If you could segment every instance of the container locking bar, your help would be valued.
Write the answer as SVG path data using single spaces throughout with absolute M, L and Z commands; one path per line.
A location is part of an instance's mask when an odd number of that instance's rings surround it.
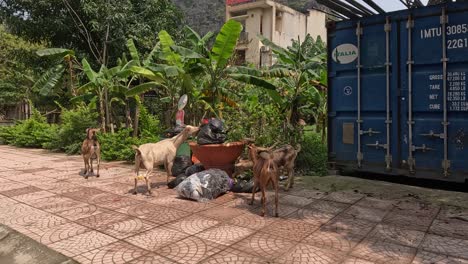
M 379 143 L 377 140 L 375 144 L 366 144 L 366 146 L 371 147 L 375 147 L 377 149 L 381 148 L 384 149 L 388 149 L 388 145 L 386 144 L 379 144 Z
M 413 145 L 413 124 L 414 124 L 412 112 L 412 77 L 413 79 L 412 73 L 412 69 L 414 62 L 412 59 L 412 29 L 414 26 L 414 21 L 410 15 L 407 22 L 408 38 L 408 58 L 407 62 L 408 68 L 408 120 L 407 125 L 408 123 L 408 144 L 409 148 L 408 155 L 408 164 L 410 173 L 415 173 L 415 159 L 413 155 L 415 148 Z
M 386 127 L 386 157 L 385 155 L 386 169 L 387 171 L 391 171 L 391 165 L 392 159 L 390 147 L 390 139 L 391 125 L 392 121 L 390 115 L 390 69 L 391 65 L 390 56 L 390 37 L 391 25 L 390 18 L 386 16 L 386 23 L 384 27 L 386 34 L 386 64 L 385 62 L 386 70 L 386 121 L 385 119 Z
M 361 124 L 364 122 L 361 118 L 361 67 L 362 69 L 361 60 L 361 37 L 363 33 L 362 27 L 361 26 L 361 22 L 358 22 L 356 31 L 358 50 L 357 63 L 356 67 L 357 69 L 357 121 L 356 119 L 357 124 L 357 128 L 359 132 L 357 136 L 358 143 L 357 150 L 357 158 L 358 168 L 362 167 L 363 154 L 361 150 L 361 133 L 360 135 L 361 128 Z
M 436 133 L 432 130 L 430 130 L 429 133 L 420 134 L 420 136 L 423 136 L 431 138 L 438 138 L 443 139 L 445 138 L 445 134 L 441 133 L 439 134 Z
M 441 60 L 443 65 L 443 120 L 442 124 L 444 133 L 443 132 L 444 146 L 444 158 L 442 162 L 442 165 L 444 177 L 448 177 L 450 173 L 450 160 L 448 160 L 448 127 L 449 123 L 448 121 L 447 98 L 447 67 L 448 59 L 447 55 L 446 34 L 446 29 L 448 22 L 448 17 L 446 13 L 446 9 L 443 7 L 442 14 L 440 20 L 441 25 L 442 29 L 442 49 L 443 55 Z
M 368 134 L 370 136 L 372 136 L 374 134 L 378 134 L 382 133 L 379 131 L 375 131 L 371 128 L 370 128 L 366 131 L 360 130 L 359 134 L 361 135 Z
M 417 146 L 411 146 L 412 151 L 416 151 L 421 150 L 423 152 L 425 152 L 430 151 L 435 149 L 428 147 L 424 144 L 423 145 L 419 147 Z

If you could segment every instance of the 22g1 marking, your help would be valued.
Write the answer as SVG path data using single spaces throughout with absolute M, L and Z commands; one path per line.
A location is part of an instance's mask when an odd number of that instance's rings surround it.
M 448 40 L 448 43 L 447 48 L 450 49 L 454 49 L 467 48 L 468 46 L 468 38 L 463 38 L 465 39 L 458 39 Z

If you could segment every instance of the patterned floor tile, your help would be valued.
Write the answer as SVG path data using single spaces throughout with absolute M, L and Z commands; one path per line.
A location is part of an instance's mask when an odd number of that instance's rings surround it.
M 195 215 L 194 215 L 179 220 L 175 222 L 167 224 L 166 226 L 176 230 L 179 230 L 185 233 L 192 235 L 199 233 L 220 223 L 220 221 L 203 217 Z
M 366 239 L 367 240 L 372 240 L 384 243 L 389 243 L 418 248 L 422 241 L 424 237 L 425 233 L 420 231 L 405 229 L 399 227 L 386 225 L 378 225 L 375 229 L 370 232 Z
M 206 230 L 196 235 L 197 237 L 217 243 L 228 246 L 233 244 L 238 241 L 250 235 L 254 232 L 253 230 L 237 226 L 224 224 L 225 225 L 220 225 Z
M 359 244 L 351 253 L 352 256 L 371 261 L 375 262 L 384 263 L 393 263 L 397 264 L 402 263 L 409 263 L 414 257 L 416 253 L 416 249 L 414 248 L 398 245 L 389 243 L 385 243 L 365 241 Z
M 330 251 L 309 245 L 303 244 L 298 244 L 295 248 L 291 249 L 291 252 L 282 257 L 277 260 L 278 263 L 287 264 L 307 264 L 311 263 L 322 264 L 330 264 L 339 263 L 344 256 L 339 252 L 335 251 Z
M 287 216 L 288 219 L 294 219 L 306 222 L 306 223 L 314 225 L 321 225 L 326 223 L 336 216 L 335 214 L 321 211 L 317 210 L 305 209 L 301 209 Z
M 3 193 L 20 189 L 28 187 L 28 185 L 16 182 L 13 182 L 9 183 L 5 183 L 0 185 L 0 194 L 6 196 L 8 196 L 3 194 Z
M 188 234 L 172 229 L 164 227 L 158 227 L 153 229 L 149 230 L 135 236 L 129 237 L 124 240 L 128 242 L 137 246 L 145 249 L 151 251 L 159 252 L 158 249 L 166 245 L 172 244 L 189 236 Z
M 288 239 L 296 241 L 300 241 L 311 234 L 320 227 L 317 225 L 312 225 L 301 221 L 290 219 L 281 219 L 274 221 L 266 227 L 260 230 L 261 231 Z
M 373 262 L 357 258 L 353 257 L 350 257 L 346 259 L 340 264 L 373 264 L 376 262 Z
M 138 205 L 123 208 L 118 210 L 120 212 L 136 217 L 149 221 L 162 225 L 167 223 L 176 221 L 191 214 L 186 212 L 185 212 L 174 209 L 169 208 L 155 205 L 148 203 L 139 203 Z
M 294 189 L 287 192 L 287 194 L 302 197 L 316 199 L 320 199 L 327 195 L 326 194 L 322 192 L 317 190 L 303 189 Z
M 102 213 L 92 215 L 88 217 L 78 219 L 76 222 L 77 223 L 84 226 L 95 229 L 120 221 L 121 221 L 128 218 L 128 215 L 121 213 L 111 211 L 107 211 Z
M 349 204 L 353 204 L 364 198 L 364 195 L 356 193 L 346 192 L 332 192 L 321 199 L 331 201 Z
M 55 213 L 60 216 L 69 220 L 74 221 L 82 218 L 86 218 L 95 215 L 103 213 L 109 211 L 96 207 L 98 206 L 92 205 L 85 205 L 81 206 L 75 207 L 63 211 L 57 212 Z
M 97 227 L 97 230 L 103 233 L 119 239 L 122 239 L 136 234 L 141 233 L 157 226 L 151 222 L 146 221 L 135 217 L 127 217 L 127 218 Z
M 161 256 L 154 253 L 151 253 L 144 256 L 128 262 L 128 264 L 177 264 L 177 263 L 166 258 Z
M 83 264 L 89 263 L 92 264 L 123 264 L 136 259 L 148 253 L 148 252 L 125 242 L 116 242 L 103 247 L 97 248 L 74 257 L 74 259 Z
M 345 214 L 358 219 L 361 219 L 374 222 L 380 222 L 385 216 L 388 212 L 387 210 L 383 210 L 354 205 L 350 207 L 343 213 Z
M 319 230 L 319 231 L 313 233 L 309 236 L 305 238 L 302 242 L 321 248 L 332 250 L 337 250 L 341 252 L 347 253 L 348 252 L 359 243 L 359 240 L 352 237 L 348 237 L 344 234 L 339 234 L 339 233 L 323 231 Z
M 193 236 L 189 237 L 161 248 L 157 251 L 160 255 L 180 263 L 194 264 L 197 263 L 204 258 L 208 257 L 226 248 L 225 246 L 206 240 Z
M 11 197 L 37 192 L 42 190 L 38 188 L 33 186 L 27 186 L 21 188 L 13 189 L 2 191 L 0 191 L 0 194 L 4 196 Z
M 347 208 L 351 206 L 348 204 L 322 200 L 317 200 L 312 203 L 305 208 L 305 209 L 309 209 L 322 211 L 328 213 L 338 214 L 342 212 Z
M 418 216 L 413 214 L 405 213 L 401 213 L 391 212 L 386 215 L 382 222 L 389 225 L 393 225 L 405 228 L 414 230 L 423 231 L 423 232 L 427 231 L 433 220 L 433 216 Z
M 393 208 L 393 206 L 394 202 L 385 200 L 383 200 L 371 197 L 365 197 L 357 202 L 356 205 L 359 206 L 365 207 L 378 209 L 383 210 L 389 210 Z
M 91 230 L 83 226 L 73 223 L 64 223 L 66 224 L 58 225 L 48 229 L 45 233 L 41 235 L 40 242 L 41 243 L 47 245 L 78 235 L 91 231 Z
M 55 196 L 55 194 L 47 191 L 41 190 L 42 191 L 33 192 L 26 194 L 15 196 L 14 199 L 25 203 L 28 204 L 32 203 L 30 202 L 32 201 L 41 199 L 53 196 Z
M 271 261 L 268 261 L 259 257 L 254 256 L 249 254 L 245 252 L 230 248 L 229 248 L 213 256 L 209 257 L 200 263 L 207 264 L 223 264 L 227 263 L 232 264 L 264 264 L 271 263 Z
M 96 231 L 91 231 L 63 240 L 59 241 L 55 243 L 49 245 L 49 247 L 65 255 L 72 257 L 76 256 L 94 249 L 99 249 L 116 241 L 116 239 Z
M 450 237 L 445 237 L 434 235 L 428 234 L 425 238 L 421 246 L 422 249 L 429 251 L 460 258 L 468 259 L 468 240 L 464 240 Z
M 462 239 L 468 240 L 468 223 L 466 220 L 450 218 L 443 219 L 438 219 L 434 220 L 429 230 L 430 233 L 438 235 L 444 235 Z
M 320 228 L 322 231 L 333 232 L 338 233 L 342 235 L 345 235 L 346 239 L 360 240 L 366 236 L 377 224 L 377 223 L 359 219 L 343 216 L 338 216 L 333 219 L 329 222 Z
M 270 224 L 272 223 L 273 219 L 269 218 L 262 217 L 258 215 L 254 214 L 243 214 L 228 221 L 227 223 L 247 228 L 257 230 L 264 228 Z
M 453 258 L 445 255 L 441 255 L 425 251 L 418 251 L 418 253 L 414 259 L 412 263 L 415 264 L 468 264 L 468 260 L 462 259 Z
M 279 204 L 284 205 L 292 206 L 297 207 L 303 207 L 308 205 L 312 203 L 318 201 L 315 199 L 304 197 L 289 195 L 282 195 L 279 199 Z M 274 202 L 274 200 L 270 201 L 273 202 Z
M 227 207 L 219 206 L 206 210 L 201 212 L 198 214 L 209 218 L 211 218 L 216 219 L 222 221 L 233 219 L 233 218 L 241 215 L 247 212 L 247 211 L 239 209 Z
M 261 257 L 265 259 L 274 259 L 279 256 L 283 255 L 297 243 L 271 234 L 259 232 L 233 245 L 232 247 L 237 249 L 248 253 L 254 255 Z

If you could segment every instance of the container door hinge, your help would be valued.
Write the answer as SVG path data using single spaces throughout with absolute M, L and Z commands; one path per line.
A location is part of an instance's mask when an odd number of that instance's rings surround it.
M 420 150 L 421 151 L 425 153 L 425 152 L 430 151 L 435 149 L 428 147 L 424 144 L 422 146 L 418 147 L 419 146 L 414 146 L 413 144 L 412 149 L 413 152 L 416 151 Z
M 379 144 L 379 143 L 377 140 L 376 143 L 372 144 L 366 144 L 366 146 L 371 147 L 375 147 L 377 149 L 381 148 L 383 149 L 387 149 L 388 145 L 386 144 Z
M 362 166 L 363 154 L 362 152 L 358 152 L 357 154 L 358 168 L 361 168 Z
M 379 131 L 375 131 L 371 128 L 370 127 L 367 131 L 361 130 L 359 131 L 360 135 L 369 134 L 367 135 L 372 136 L 374 134 L 378 134 L 382 133 Z
M 416 173 L 415 172 L 416 161 L 415 160 L 413 157 L 409 157 L 411 158 L 408 158 L 407 162 L 409 167 L 409 172 L 412 174 Z
M 392 157 L 391 155 L 387 155 L 385 156 L 386 166 L 386 171 L 390 171 L 392 170 L 391 165 L 392 161 Z
M 430 129 L 429 133 L 424 133 L 419 135 L 421 136 L 433 138 L 437 138 L 444 139 L 445 137 L 446 136 L 442 133 L 438 134 L 433 132 L 435 131 L 431 130 Z

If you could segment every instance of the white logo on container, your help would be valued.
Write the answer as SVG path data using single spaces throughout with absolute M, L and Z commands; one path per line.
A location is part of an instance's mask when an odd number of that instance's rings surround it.
M 340 64 L 347 64 L 352 62 L 357 59 L 358 55 L 358 49 L 355 45 L 351 44 L 343 44 L 338 46 L 333 50 L 332 55 L 332 59 L 336 62 Z

